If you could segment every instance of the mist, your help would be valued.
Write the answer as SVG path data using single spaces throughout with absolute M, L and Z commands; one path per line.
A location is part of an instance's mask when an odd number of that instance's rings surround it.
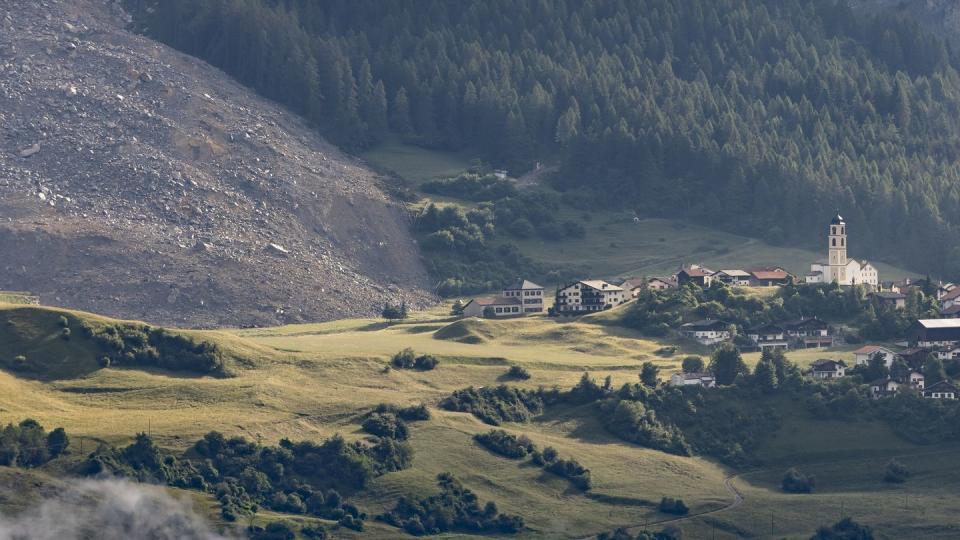
M 27 510 L 14 516 L 0 515 L 0 540 L 82 540 L 91 539 L 116 540 L 136 539 L 157 540 L 233 540 L 236 536 L 225 536 L 213 530 L 208 522 L 194 510 L 189 499 L 175 498 L 162 488 L 116 479 L 69 480 L 60 485 L 59 493 L 43 499 Z

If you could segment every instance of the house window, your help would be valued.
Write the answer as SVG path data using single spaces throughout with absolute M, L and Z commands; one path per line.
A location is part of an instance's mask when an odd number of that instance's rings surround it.
M 495 307 L 495 312 L 498 313 L 503 313 L 502 308 L 498 307 L 496 309 Z

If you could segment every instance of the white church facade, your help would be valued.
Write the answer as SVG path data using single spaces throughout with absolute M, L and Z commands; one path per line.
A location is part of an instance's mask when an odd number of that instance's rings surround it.
M 805 276 L 805 283 L 829 283 L 834 282 L 840 285 L 863 285 L 876 290 L 879 283 L 879 278 L 877 269 L 867 261 L 862 262 L 847 257 L 847 239 L 846 222 L 838 213 L 831 221 L 828 232 L 828 258 L 811 264 L 810 272 Z

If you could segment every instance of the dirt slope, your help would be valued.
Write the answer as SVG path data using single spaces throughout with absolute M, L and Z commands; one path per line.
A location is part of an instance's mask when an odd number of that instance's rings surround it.
M 197 326 L 261 324 L 326 319 L 374 312 L 385 301 L 404 297 L 415 305 L 430 301 L 427 278 L 408 228 L 406 214 L 379 189 L 377 174 L 322 140 L 296 116 L 248 91 L 221 72 L 193 58 L 125 30 L 126 14 L 111 0 L 0 0 L 0 289 L 30 290 L 44 302 L 165 324 Z

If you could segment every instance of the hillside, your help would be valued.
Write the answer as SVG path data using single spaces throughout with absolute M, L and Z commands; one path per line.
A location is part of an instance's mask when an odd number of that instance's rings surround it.
M 852 0 L 850 4 L 852 8 L 869 13 L 886 12 L 910 17 L 947 40 L 955 47 L 960 43 L 960 5 L 950 0 Z
M 408 230 L 407 214 L 382 192 L 378 175 L 320 138 L 303 120 L 242 87 L 217 69 L 125 30 L 128 18 L 115 2 L 104 0 L 21 2 L 5 0 L 0 20 L 0 122 L 5 127 L 0 143 L 0 288 L 31 291 L 46 303 L 183 326 L 247 325 L 322 320 L 375 313 L 384 302 L 405 298 L 414 306 L 429 301 L 427 278 Z
M 646 0 L 637 2 L 544 4 L 495 1 L 400 3 L 385 9 L 379 1 L 207 1 L 132 2 L 140 29 L 182 50 L 209 60 L 246 84 L 315 120 L 319 129 L 347 148 L 368 148 L 396 136 L 423 147 L 455 150 L 475 147 L 486 162 L 519 176 L 539 163 L 558 165 L 547 180 L 585 211 L 615 208 L 644 216 L 704 222 L 728 232 L 761 237 L 770 243 L 815 246 L 811 241 L 837 208 L 855 227 L 850 241 L 886 259 L 950 279 L 960 276 L 960 251 L 952 248 L 960 239 L 960 169 L 956 144 L 960 89 L 957 57 L 941 38 L 908 18 L 853 11 L 841 0 Z M 247 39 L 249 27 L 263 29 L 262 36 L 283 34 L 284 40 Z M 277 54 L 291 63 L 271 61 Z
M 232 377 L 222 378 L 113 366 L 67 377 L 37 380 L 0 370 L 0 420 L 17 422 L 30 416 L 48 427 L 64 426 L 72 438 L 70 455 L 35 470 L 0 468 L 0 485 L 38 498 L 59 488 L 65 469 L 100 443 L 127 445 L 135 433 L 148 430 L 159 446 L 181 452 L 212 429 L 269 445 L 282 439 L 320 441 L 339 432 L 351 441 L 371 439 L 359 426 L 366 414 L 379 403 L 428 405 L 431 419 L 410 424 L 412 467 L 378 477 L 348 500 L 371 514 L 390 508 L 401 496 L 416 497 L 435 491 L 435 475 L 450 471 L 483 500 L 493 500 L 502 511 L 521 513 L 529 527 L 517 538 L 585 538 L 622 525 L 638 530 L 676 519 L 655 509 L 661 496 L 682 497 L 693 514 L 677 522 L 686 538 L 807 538 L 817 526 L 833 521 L 840 511 L 872 526 L 887 538 L 909 537 L 948 538 L 956 536 L 949 501 L 958 496 L 953 469 L 957 448 L 946 444 L 919 446 L 900 439 L 883 422 L 821 418 L 811 414 L 801 401 L 774 402 L 785 424 L 757 450 L 762 466 L 736 471 L 707 458 L 678 456 L 622 441 L 603 427 L 589 406 L 557 406 L 528 421 L 503 423 L 509 434 L 526 435 L 540 447 L 550 446 L 590 468 L 594 486 L 586 493 L 571 488 L 567 481 L 522 462 L 499 457 L 471 439 L 492 428 L 469 414 L 442 410 L 436 404 L 456 389 L 503 384 L 507 365 L 524 365 L 533 377 L 526 381 L 505 381 L 512 386 L 534 389 L 539 385 L 573 387 L 586 369 L 599 380 L 610 374 L 614 387 L 636 382 L 640 362 L 652 359 L 666 370 L 676 369 L 686 350 L 665 358 L 655 353 L 661 344 L 619 327 L 591 324 L 588 318 L 567 323 L 539 317 L 510 321 L 465 320 L 454 324 L 438 310 L 395 325 L 367 319 L 258 329 L 194 333 L 239 358 Z M 122 323 L 79 312 L 3 306 L 0 317 L 17 320 L 17 331 L 58 338 L 58 315 L 70 317 L 72 326 Z M 432 371 L 383 370 L 390 355 L 407 346 L 437 355 L 441 364 Z M 792 465 L 819 476 L 818 491 L 809 495 L 786 495 L 778 489 L 782 472 Z M 913 474 L 907 485 L 882 484 L 878 478 L 891 455 L 908 465 Z M 335 538 L 398 538 L 399 530 L 370 518 L 363 534 L 338 528 Z M 274 520 L 316 524 L 316 518 L 262 509 L 255 520 L 259 525 Z M 218 504 L 211 496 L 191 491 L 203 513 L 220 525 Z M 0 495 L 0 512 L 21 511 L 30 503 Z M 0 329 L 5 348 L 19 353 L 5 322 Z M 79 342 L 72 340 L 44 350 L 55 357 Z M 463 343 L 456 338 L 469 335 L 481 337 L 481 344 Z

